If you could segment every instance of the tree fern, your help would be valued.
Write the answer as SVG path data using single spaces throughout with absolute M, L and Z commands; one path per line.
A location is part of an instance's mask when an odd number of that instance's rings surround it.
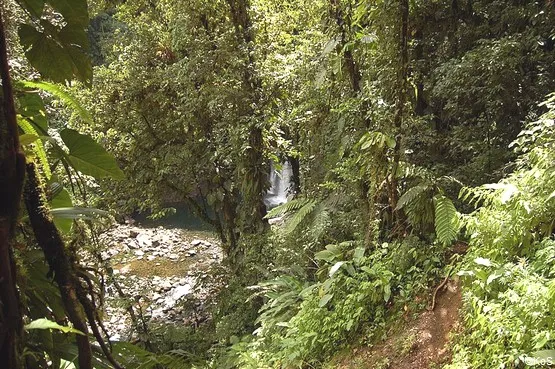
M 319 240 L 322 236 L 330 224 L 330 213 L 327 208 L 326 204 L 324 202 L 320 202 L 316 207 L 313 212 L 311 216 L 312 216 L 310 227 L 310 233 L 313 240 Z
M 435 228 L 437 239 L 444 244 L 452 243 L 456 238 L 460 227 L 459 216 L 455 207 L 451 200 L 443 195 L 439 194 L 433 197 L 435 210 Z
M 173 350 L 158 354 L 150 352 L 130 343 L 124 342 L 118 342 L 113 344 L 113 353 L 116 359 L 126 367 L 128 368 L 147 369 L 161 368 L 172 369 L 179 369 L 191 367 L 190 362 L 190 354 L 183 350 Z

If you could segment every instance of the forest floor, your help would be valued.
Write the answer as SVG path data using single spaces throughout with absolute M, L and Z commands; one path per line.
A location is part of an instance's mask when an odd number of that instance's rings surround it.
M 450 350 L 452 338 L 461 328 L 459 312 L 462 302 L 460 287 L 455 281 L 449 280 L 444 289 L 438 293 L 435 309 L 431 311 L 425 310 L 415 319 L 407 322 L 393 333 L 383 342 L 370 347 L 358 347 L 343 355 L 336 362 L 333 367 L 340 369 L 432 369 L 439 368 L 444 364 L 449 362 L 451 358 Z

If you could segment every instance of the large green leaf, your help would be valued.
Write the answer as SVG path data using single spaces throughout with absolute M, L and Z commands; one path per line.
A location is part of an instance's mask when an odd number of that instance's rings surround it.
M 89 175 L 97 179 L 109 177 L 116 179 L 123 179 L 124 175 L 112 155 L 106 152 L 104 148 L 93 140 L 90 136 L 81 134 L 75 130 L 69 129 L 65 129 L 60 132 L 61 138 L 69 150 L 69 158 L 70 162 L 74 168 L 84 174 Z
M 333 294 L 327 294 L 323 296 L 322 296 L 319 302 L 318 306 L 321 308 L 327 305 L 329 301 L 333 298 Z
M 33 124 L 39 127 L 43 132 L 47 132 L 48 126 L 46 113 L 46 109 L 42 98 L 36 93 L 27 91 L 17 96 L 19 97 L 17 99 L 19 106 L 18 113 L 22 116 L 29 120 L 32 120 Z
M 87 49 L 88 43 L 82 41 L 86 35 L 84 30 L 79 30 L 75 27 L 71 26 L 67 26 L 59 32 L 56 27 L 44 27 L 44 32 L 39 32 L 32 26 L 24 24 L 19 27 L 20 40 L 25 50 L 26 55 L 31 65 L 35 68 L 45 77 L 50 79 L 55 82 L 61 82 L 69 81 L 75 78 L 87 84 L 92 83 L 92 67 L 90 59 L 87 53 Z
M 36 155 L 40 162 L 42 171 L 43 171 L 47 178 L 47 179 L 51 177 L 51 173 L 50 166 L 43 143 L 40 141 L 35 141 L 31 151 Z M 37 131 L 42 131 L 42 128 L 38 125 L 33 123 L 35 121 L 30 121 L 19 116 L 18 115 L 17 120 L 18 125 L 24 133 L 25 135 L 36 136 L 42 138 L 44 137 Z
M 42 15 L 45 3 L 45 0 L 17 0 L 17 1 L 20 5 L 26 9 L 35 17 L 40 18 Z
M 87 27 L 89 19 L 88 14 L 87 0 L 47 0 L 53 8 L 61 13 L 68 24 L 73 24 Z
M 105 211 L 99 209 L 93 208 L 71 207 L 66 207 L 64 208 L 55 208 L 51 209 L 51 213 L 54 218 L 63 219 L 69 219 L 73 220 L 78 219 L 86 219 L 93 220 L 97 217 L 105 217 L 109 215 L 109 213 Z
M 33 321 L 23 327 L 27 330 L 38 329 L 53 329 L 61 331 L 65 333 L 73 333 L 81 335 L 84 335 L 84 333 L 74 328 L 60 325 L 57 323 L 49 320 L 45 318 L 41 318 Z
M 54 196 L 50 201 L 50 205 L 51 209 L 67 208 L 71 208 L 73 205 L 71 197 L 69 192 L 63 187 L 56 191 Z M 70 233 L 73 223 L 73 219 L 69 218 L 59 217 L 54 216 L 53 219 L 56 226 L 59 230 L 66 234 Z M 53 177 L 49 184 L 49 188 L 52 187 L 52 188 L 60 186 L 59 182 L 57 182 L 57 178 Z

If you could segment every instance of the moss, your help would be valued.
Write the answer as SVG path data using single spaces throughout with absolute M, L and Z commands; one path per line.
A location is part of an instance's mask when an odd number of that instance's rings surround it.
M 120 270 L 121 273 L 128 273 L 143 278 L 147 278 L 153 276 L 167 277 L 178 276 L 185 276 L 190 269 L 191 265 L 198 261 L 198 258 L 194 257 L 190 257 L 182 261 L 174 261 L 163 258 L 157 258 L 150 261 L 144 259 L 132 261 L 128 263 L 115 265 L 114 269 Z

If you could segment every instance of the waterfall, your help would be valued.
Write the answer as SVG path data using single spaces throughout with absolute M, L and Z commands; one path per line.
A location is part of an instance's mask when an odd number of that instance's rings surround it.
M 292 168 L 289 161 L 282 162 L 282 167 L 280 171 L 275 168 L 273 162 L 270 165 L 270 173 L 269 177 L 270 187 L 264 197 L 264 202 L 267 208 L 270 209 L 287 202 L 289 193 L 290 193 L 292 185 L 291 181 L 292 175 Z

